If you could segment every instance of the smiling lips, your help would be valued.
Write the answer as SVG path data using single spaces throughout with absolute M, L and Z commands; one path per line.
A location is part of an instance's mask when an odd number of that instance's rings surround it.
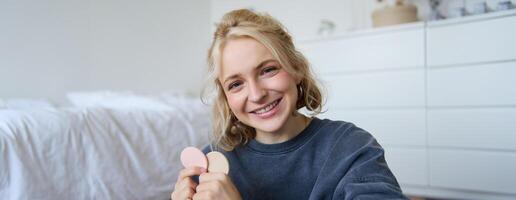
M 264 107 L 257 109 L 251 112 L 253 114 L 254 114 L 263 119 L 268 118 L 274 115 L 277 111 L 277 106 L 281 100 L 282 98 L 279 99 L 274 101 Z

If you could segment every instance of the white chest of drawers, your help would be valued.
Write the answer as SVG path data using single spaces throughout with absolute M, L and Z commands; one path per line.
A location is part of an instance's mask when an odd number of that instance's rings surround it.
M 330 38 L 301 41 L 297 44 L 308 59 L 327 91 L 328 100 L 324 117 L 352 122 L 372 133 L 386 149 L 387 162 L 397 177 L 405 193 L 412 195 L 446 198 L 471 199 L 516 199 L 516 10 L 502 12 L 445 21 L 409 24 L 396 27 L 365 31 Z

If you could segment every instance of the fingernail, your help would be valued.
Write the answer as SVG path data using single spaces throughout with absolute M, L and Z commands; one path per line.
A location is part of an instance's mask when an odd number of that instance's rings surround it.
M 207 171 L 205 168 L 201 168 L 201 172 L 204 173 Z

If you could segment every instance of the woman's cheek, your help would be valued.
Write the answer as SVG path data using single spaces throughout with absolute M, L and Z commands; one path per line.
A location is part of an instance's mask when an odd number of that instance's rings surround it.
M 227 95 L 228 102 L 229 106 L 233 112 L 238 112 L 242 109 L 243 101 L 241 95 L 233 94 L 229 94 L 231 95 Z
M 277 89 L 285 91 L 288 90 L 291 85 L 292 84 L 296 85 L 295 84 L 290 82 L 294 79 L 285 71 L 280 71 L 275 77 L 273 80 L 274 80 L 274 82 L 273 84 Z

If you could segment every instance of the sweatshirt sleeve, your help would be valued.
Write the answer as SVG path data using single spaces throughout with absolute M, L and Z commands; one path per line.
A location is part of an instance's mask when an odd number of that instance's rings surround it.
M 349 168 L 342 178 L 340 180 L 334 192 L 333 199 L 389 199 L 407 199 L 403 194 L 396 179 L 388 167 L 384 157 L 384 150 L 370 134 L 360 128 L 356 128 L 357 137 L 354 137 L 353 142 L 355 147 L 352 153 L 351 160 L 348 160 Z

